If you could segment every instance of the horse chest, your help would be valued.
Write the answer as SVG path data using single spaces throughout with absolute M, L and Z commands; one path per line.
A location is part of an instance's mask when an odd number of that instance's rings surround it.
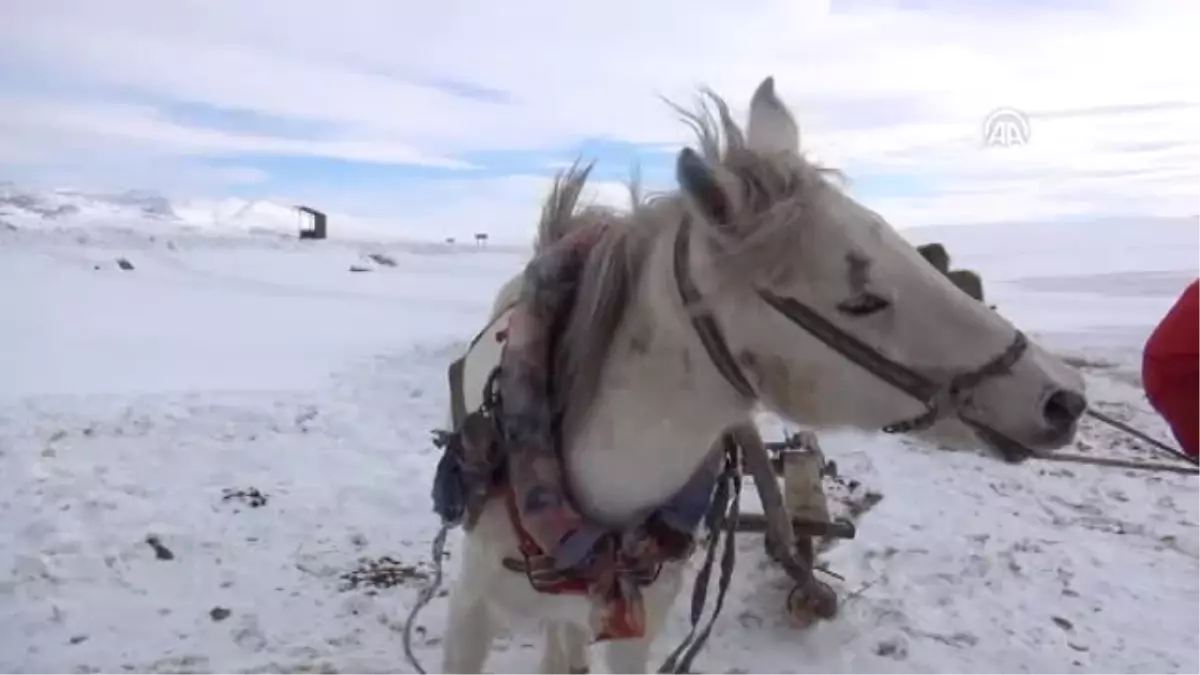
M 574 496 L 582 509 L 594 518 L 617 525 L 662 504 L 688 481 L 720 433 L 729 423 L 725 412 L 707 404 L 705 396 L 685 387 L 684 381 L 666 376 L 649 385 L 607 388 L 582 431 L 567 448 L 566 465 Z M 647 367 L 636 380 L 653 379 L 656 373 Z
M 686 483 L 709 452 L 715 439 L 744 412 L 719 381 L 707 379 L 710 374 L 694 365 L 704 360 L 679 343 L 672 332 L 641 318 L 629 321 L 609 359 L 601 388 L 583 426 L 566 449 L 566 467 L 574 498 L 588 515 L 612 525 L 620 525 L 664 503 Z

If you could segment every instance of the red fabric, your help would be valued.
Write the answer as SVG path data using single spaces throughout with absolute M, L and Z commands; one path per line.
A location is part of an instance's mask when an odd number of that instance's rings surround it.
M 1200 366 L 1200 278 L 1190 284 L 1152 333 L 1145 346 L 1143 357 L 1143 384 L 1148 400 L 1170 426 L 1184 452 L 1195 458 L 1200 450 Z

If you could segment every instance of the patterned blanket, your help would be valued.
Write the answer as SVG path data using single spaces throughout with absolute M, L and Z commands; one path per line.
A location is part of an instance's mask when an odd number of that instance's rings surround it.
M 709 509 L 715 484 L 723 469 L 721 446 L 716 445 L 710 458 L 679 493 L 646 520 L 619 531 L 606 530 L 577 511 L 568 492 L 552 398 L 553 328 L 561 325 L 573 305 L 582 266 L 605 226 L 577 230 L 537 256 L 525 269 L 523 292 L 511 315 L 496 384 L 502 408 L 498 420 L 501 448 L 507 467 L 509 510 L 522 541 L 525 570 L 536 587 L 546 592 L 585 592 L 593 601 L 592 624 L 596 640 L 644 636 L 645 618 L 639 587 L 654 578 L 661 563 L 690 555 L 694 531 Z

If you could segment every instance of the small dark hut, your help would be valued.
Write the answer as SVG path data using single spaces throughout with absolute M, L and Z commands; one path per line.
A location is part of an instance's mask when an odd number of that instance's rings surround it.
M 301 218 L 301 224 L 299 232 L 300 239 L 325 239 L 327 235 L 327 216 L 322 212 L 312 208 L 300 205 L 295 207 L 299 213 Z

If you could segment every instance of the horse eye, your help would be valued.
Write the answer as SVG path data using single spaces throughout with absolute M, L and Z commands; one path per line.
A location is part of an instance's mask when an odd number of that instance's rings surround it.
M 837 310 L 846 315 L 854 317 L 865 317 L 886 309 L 891 306 L 889 301 L 877 295 L 868 292 L 864 292 L 837 305 Z

